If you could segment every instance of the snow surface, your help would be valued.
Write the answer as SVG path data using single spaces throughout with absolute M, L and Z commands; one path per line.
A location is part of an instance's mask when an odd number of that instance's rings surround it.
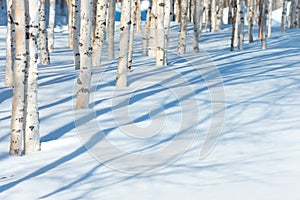
M 225 25 L 222 31 L 211 33 L 203 33 L 200 43 L 202 50 L 199 54 L 191 53 L 190 43 L 186 56 L 175 55 L 179 25 L 172 24 L 168 67 L 154 67 L 154 58 L 141 57 L 141 36 L 137 34 L 134 54 L 133 71 L 129 73 L 129 88 L 122 90 L 114 90 L 117 61 L 106 61 L 107 54 L 103 55 L 103 66 L 95 68 L 92 82 L 91 109 L 80 111 L 73 110 L 77 72 L 73 70 L 72 52 L 68 47 L 66 28 L 56 29 L 55 40 L 55 51 L 51 55 L 51 66 L 40 66 L 39 89 L 39 103 L 41 127 L 42 152 L 18 157 L 8 155 L 10 127 L 12 89 L 3 87 L 5 71 L 5 27 L 0 27 L 0 160 L 0 199 L 100 199 L 104 200 L 127 199 L 133 200 L 164 199 L 245 200 L 296 200 L 300 199 L 299 187 L 300 169 L 300 92 L 300 62 L 299 29 L 288 29 L 286 33 L 281 33 L 279 27 L 274 27 L 272 36 L 267 43 L 268 50 L 260 50 L 260 41 L 255 37 L 255 42 L 251 44 L 245 42 L 244 51 L 229 52 L 231 27 Z M 202 160 L 200 156 L 206 136 L 211 129 L 223 128 L 217 144 L 211 153 Z M 160 153 L 166 147 L 176 144 L 165 154 Z M 114 144 L 124 154 L 120 154 L 108 144 Z M 210 127 L 216 116 L 219 117 L 215 126 Z M 191 42 L 192 29 L 189 25 L 189 41 Z M 151 172 L 142 173 L 150 168 Z

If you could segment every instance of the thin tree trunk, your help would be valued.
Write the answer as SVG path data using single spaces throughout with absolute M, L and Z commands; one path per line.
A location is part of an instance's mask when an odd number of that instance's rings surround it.
M 81 0 L 80 6 L 81 10 L 81 17 L 80 44 L 80 70 L 79 77 L 77 81 L 77 96 L 76 109 L 81 109 L 88 108 L 89 104 L 90 87 L 90 83 L 92 74 L 92 68 L 91 70 L 92 64 L 92 47 L 91 43 L 92 29 L 92 0 Z
M 25 137 L 24 146 L 25 154 L 33 152 L 40 151 L 40 142 L 39 125 L 38 98 L 37 92 L 38 84 L 37 85 L 38 77 L 38 63 L 37 65 L 38 60 L 37 43 L 38 33 L 39 15 L 38 0 L 28 0 L 29 16 L 29 47 L 28 45 L 29 53 L 29 63 L 27 71 L 27 82 L 25 98 L 26 111 L 25 130 Z
M 205 26 L 204 31 L 207 32 L 209 21 L 210 23 L 210 18 L 209 20 L 210 16 L 210 7 L 211 5 L 209 0 L 206 0 L 205 3 Z
M 164 14 L 164 32 L 165 44 L 165 48 L 164 55 L 165 53 L 164 60 L 165 58 L 164 63 L 166 65 L 168 65 L 168 60 L 167 53 L 169 46 L 169 32 L 170 22 L 172 18 L 172 12 L 171 6 L 173 1 L 171 0 L 163 0 L 165 1 Z
M 238 18 L 234 17 L 237 15 L 237 0 L 232 0 L 232 3 L 234 4 L 232 4 L 234 16 L 232 19 L 233 19 L 232 24 L 232 33 L 231 42 L 230 51 L 234 51 L 234 45 L 235 47 L 234 43 L 236 31 L 235 28 L 236 30 L 236 19 Z
M 258 1 L 260 0 L 254 0 L 254 5 L 253 20 L 253 24 L 256 25 L 258 24 L 258 16 L 259 6 Z
M 199 40 L 200 20 L 200 1 L 202 0 L 192 0 L 194 1 L 193 22 L 194 27 L 193 42 L 193 51 L 196 53 L 200 52 L 199 51 L 199 46 L 198 42 Z
M 271 37 L 272 27 L 272 8 L 273 0 L 268 0 L 268 35 L 267 33 L 269 39 Z
M 199 13 L 200 17 L 199 22 L 200 27 L 199 25 L 199 38 L 203 37 L 202 36 L 203 26 L 203 19 L 204 5 L 204 0 L 200 0 L 200 4 Z
M 136 3 L 136 30 L 137 34 L 140 34 L 141 30 L 141 0 L 137 0 Z
M 175 7 L 176 5 L 175 9 L 176 11 L 175 18 L 175 22 L 178 23 L 180 22 L 180 18 L 181 14 L 180 11 L 181 13 L 180 4 L 180 0 L 175 0 L 176 2 Z
M 49 5 L 50 3 L 49 12 L 49 17 L 48 34 L 48 50 L 49 52 L 53 52 L 54 48 L 54 33 L 55 17 L 55 9 L 56 5 L 55 0 L 50 0 L 49 3 L 50 1 Z
M 237 5 L 236 3 L 237 8 L 237 12 L 235 14 L 234 12 L 235 23 L 235 27 L 234 42 L 234 46 L 238 46 L 238 37 L 239 33 L 238 35 L 239 29 L 240 14 L 239 16 L 240 12 L 240 5 L 239 7 L 240 3 L 240 0 L 237 0 Z
M 150 21 L 149 37 L 149 41 L 148 56 L 156 56 L 156 31 L 155 33 L 156 28 L 157 10 L 157 1 L 152 1 L 152 5 Z
M 109 0 L 108 17 L 108 60 L 113 60 L 115 56 L 114 53 L 114 45 L 115 27 L 115 12 L 116 8 L 115 7 L 116 1 L 114 0 Z
M 15 48 L 14 41 L 15 35 L 15 31 L 13 19 L 13 0 L 7 0 L 7 18 L 8 22 L 7 25 L 6 44 L 6 67 L 5 86 L 8 87 L 12 87 L 13 85 L 13 72 Z
M 131 17 L 130 19 L 131 5 L 131 0 L 123 0 L 122 3 L 122 11 L 120 25 L 120 34 L 119 53 L 118 66 L 117 73 L 117 77 L 116 86 L 119 87 L 127 87 L 127 81 L 128 61 L 128 53 L 130 34 L 129 36 L 130 23 Z
M 148 35 L 150 34 L 150 24 L 151 16 L 150 18 L 152 7 L 152 0 L 150 0 L 149 3 L 147 11 L 147 16 L 146 20 L 145 25 L 143 36 L 142 47 L 142 55 L 145 56 L 147 55 L 147 49 L 148 37 L 149 39 Z
M 67 7 L 68 5 L 68 34 L 69 32 L 68 40 L 69 48 L 73 49 L 73 30 L 72 26 L 73 24 L 72 19 L 73 21 L 73 16 L 72 16 L 73 14 L 72 7 L 73 9 L 72 4 L 72 0 L 68 0 Z M 45 0 L 41 0 L 43 1 Z
M 223 0 L 219 0 L 218 3 L 218 9 L 216 15 L 217 13 L 216 18 L 217 16 L 216 21 L 216 30 L 221 30 L 222 21 L 223 11 Z
M 240 0 L 240 16 L 239 33 L 238 40 L 239 38 L 238 47 L 239 50 L 243 50 L 243 46 L 244 34 L 244 5 L 245 1 L 244 0 Z
M 260 0 L 259 5 L 260 9 L 259 24 L 260 28 L 259 29 L 259 35 L 261 39 L 262 47 L 263 50 L 266 49 L 266 16 L 267 12 L 266 7 L 266 1 L 268 0 Z
M 131 4 L 131 17 L 130 32 L 129 41 L 128 58 L 128 69 L 130 72 L 132 65 L 132 60 L 134 44 L 134 35 L 136 18 L 137 6 L 137 0 L 133 0 Z
M 156 32 L 156 36 L 157 40 L 156 45 L 157 50 L 156 51 L 156 65 L 159 66 L 164 66 L 166 65 L 165 60 L 166 62 L 165 55 L 165 42 L 164 23 L 164 9 L 165 5 L 164 0 L 157 0 L 157 18 L 156 23 L 157 21 Z M 170 14 L 169 12 L 168 14 Z
M 232 11 L 232 0 L 228 0 L 228 24 L 232 24 L 233 23 L 232 20 L 233 22 Z
M 251 43 L 253 42 L 253 0 L 248 0 L 248 10 L 247 14 L 248 28 L 248 42 Z
M 48 47 L 48 39 L 46 25 L 46 7 L 45 0 L 40 0 L 40 6 L 39 11 L 40 15 L 39 26 L 40 46 L 41 64 L 44 65 L 48 65 L 50 62 Z
M 102 48 L 104 42 L 106 31 L 106 22 L 107 4 L 107 0 L 98 0 L 97 3 L 96 20 L 95 35 L 93 40 L 92 57 L 92 62 L 94 67 L 99 66 L 99 68 L 101 64 Z
M 284 32 L 286 31 L 286 21 L 287 21 L 286 17 L 287 11 L 287 1 L 285 0 L 283 0 L 283 9 L 282 13 L 281 26 L 281 31 Z
M 185 0 L 181 0 L 181 5 L 180 3 L 181 10 L 180 27 L 179 41 L 178 46 L 177 53 L 180 54 L 184 54 L 186 51 L 186 35 L 187 17 L 187 1 Z
M 211 8 L 210 6 L 211 12 L 210 10 L 211 16 L 211 32 L 214 32 L 216 29 L 216 0 L 211 0 Z
M 80 57 L 79 46 L 80 28 L 80 0 L 72 0 L 73 12 L 73 21 L 72 19 L 73 25 L 73 48 L 74 62 L 74 66 L 75 70 L 79 70 L 80 68 Z
M 23 138 L 24 140 L 24 118 L 25 114 L 24 111 L 25 101 L 25 97 L 24 93 L 25 87 L 24 83 L 25 81 L 25 71 L 27 63 L 27 53 L 25 37 L 26 37 L 25 28 L 26 24 L 25 23 L 25 1 L 13 1 L 14 17 L 16 36 L 15 40 L 16 42 L 15 56 L 14 69 L 14 84 L 12 102 L 12 110 L 11 129 L 10 142 L 10 146 L 9 155 L 22 155 L 22 151 L 24 143 Z

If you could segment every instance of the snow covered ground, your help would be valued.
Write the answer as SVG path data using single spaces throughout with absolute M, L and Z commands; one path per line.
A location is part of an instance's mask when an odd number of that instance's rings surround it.
M 255 42 L 251 44 L 245 42 L 244 51 L 229 51 L 231 29 L 225 25 L 224 30 L 214 33 L 204 33 L 200 41 L 201 54 L 192 54 L 189 47 L 187 55 L 179 56 L 173 53 L 177 42 L 178 25 L 172 25 L 169 59 L 169 67 L 163 68 L 154 66 L 155 59 L 141 56 L 141 36 L 137 36 L 134 56 L 133 71 L 129 73 L 129 89 L 114 90 L 114 86 L 117 61 L 106 61 L 106 55 L 103 56 L 103 67 L 95 68 L 92 82 L 91 109 L 80 111 L 73 111 L 75 85 L 77 74 L 72 65 L 72 52 L 68 47 L 66 29 L 60 29 L 55 36 L 55 52 L 51 54 L 51 66 L 40 66 L 39 93 L 39 103 L 41 127 L 42 152 L 20 157 L 8 156 L 12 90 L 3 86 L 5 71 L 5 27 L 0 27 L 0 195 L 0 199 L 94 199 L 113 200 L 118 199 L 143 200 L 154 199 L 163 200 L 167 199 L 244 200 L 296 200 L 300 199 L 299 187 L 300 169 L 300 92 L 300 48 L 298 40 L 300 31 L 296 29 L 281 33 L 279 27 L 274 27 L 272 37 L 268 41 L 266 51 L 260 50 L 260 42 L 255 36 Z M 222 128 L 221 136 L 215 135 L 218 142 L 212 151 L 205 159 L 200 159 L 200 153 L 205 150 L 206 136 L 217 132 Z M 191 40 L 192 30 L 190 26 L 189 32 Z

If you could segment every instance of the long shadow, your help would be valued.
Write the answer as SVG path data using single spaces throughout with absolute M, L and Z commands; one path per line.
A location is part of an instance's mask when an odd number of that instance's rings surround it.
M 102 132 L 91 137 L 89 141 L 83 145 L 72 152 L 49 164 L 19 179 L 1 186 L 0 187 L 0 192 L 3 192 L 10 189 L 23 182 L 29 179 L 31 179 L 38 176 L 43 174 L 67 162 L 79 156 L 87 151 L 87 147 L 91 148 L 95 145 L 107 135 L 104 134 L 109 134 L 112 129 L 110 129 Z M 86 116 L 81 119 L 77 121 L 81 123 L 86 123 L 86 118 L 90 120 L 90 116 Z M 100 167 L 100 166 L 101 165 L 97 166 Z M 98 136 L 100 135 L 101 137 Z

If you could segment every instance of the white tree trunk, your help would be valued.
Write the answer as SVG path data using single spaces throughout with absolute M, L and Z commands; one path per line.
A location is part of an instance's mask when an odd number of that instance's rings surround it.
M 237 5 L 237 11 L 234 15 L 235 21 L 235 27 L 234 42 L 234 46 L 238 46 L 238 40 L 239 26 L 240 22 L 239 24 L 240 18 L 240 0 L 237 0 L 236 5 L 237 3 L 236 7 Z
M 170 0 L 164 0 L 165 4 L 164 10 L 164 27 L 165 43 L 164 60 L 165 65 L 168 65 L 167 53 L 169 46 L 169 31 L 170 23 L 173 13 L 172 8 L 171 10 L 172 2 L 174 1 Z
M 39 9 L 38 5 L 39 1 L 37 0 L 28 0 L 29 16 L 29 47 L 28 45 L 29 53 L 29 60 L 27 72 L 27 79 L 26 84 L 27 82 L 26 90 L 27 94 L 25 94 L 26 115 L 25 126 L 25 133 L 24 146 L 25 154 L 33 152 L 40 151 L 40 142 L 39 125 L 38 98 L 37 92 L 38 84 L 37 85 L 38 77 L 38 66 L 37 61 L 38 63 L 37 40 L 38 36 L 39 14 Z
M 149 3 L 147 11 L 147 16 L 146 20 L 145 25 L 143 36 L 142 47 L 142 55 L 145 56 L 147 55 L 147 51 L 148 37 L 149 39 L 148 35 L 150 34 L 150 24 L 151 16 L 150 18 L 152 7 L 152 0 L 149 0 Z
M 210 7 L 211 5 L 210 0 L 206 0 L 205 3 L 205 26 L 204 31 L 207 32 L 208 26 L 210 22 Z
M 153 57 L 156 56 L 156 28 L 157 10 L 157 1 L 155 0 L 156 1 L 152 1 L 152 5 L 150 21 L 149 38 L 149 42 L 148 55 Z
M 68 2 L 67 1 L 68 11 L 68 31 L 69 35 L 68 36 L 68 40 L 69 48 L 73 49 L 73 27 L 72 29 L 73 21 L 72 23 L 73 17 L 72 4 L 72 0 L 67 0 Z M 45 0 L 41 0 L 43 1 Z
M 198 42 L 199 40 L 200 20 L 200 1 L 202 0 L 193 0 L 194 2 L 194 10 L 193 15 L 194 13 L 193 20 L 194 27 L 193 42 L 193 51 L 196 53 L 200 52 L 199 51 L 199 46 Z
M 255 0 L 248 0 L 248 10 L 247 14 L 248 26 L 248 42 L 251 43 L 253 42 L 253 11 L 254 7 L 253 6 L 253 1 Z
M 156 40 L 157 38 L 156 46 L 157 50 L 156 51 L 156 65 L 159 66 L 164 66 L 166 65 L 165 60 L 166 62 L 165 55 L 165 42 L 164 23 L 164 9 L 165 5 L 164 0 L 157 0 L 157 18 L 156 23 L 157 21 L 156 32 Z
M 211 0 L 211 8 L 210 6 L 211 10 L 211 32 L 214 32 L 216 29 L 216 0 Z
M 217 13 L 216 24 L 216 30 L 221 30 L 222 21 L 223 11 L 223 0 L 219 0 L 218 5 Z
M 55 15 L 56 1 L 54 0 L 49 0 L 50 7 L 49 8 L 49 17 L 48 34 L 48 50 L 49 52 L 53 52 L 54 48 L 54 33 L 55 19 Z M 30 4 L 29 6 L 31 6 Z
M 261 43 L 263 51 L 265 48 L 266 50 L 266 17 L 267 11 L 266 6 L 267 0 L 260 0 L 259 3 L 260 12 L 259 21 L 259 35 L 261 39 Z
M 40 45 L 41 65 L 48 65 L 50 62 L 49 54 L 48 49 L 48 39 L 46 25 L 46 10 L 45 0 L 40 0 L 40 6 L 39 10 L 40 14 L 39 27 Z
M 80 70 L 79 77 L 77 81 L 77 96 L 76 109 L 81 109 L 88 108 L 89 104 L 90 86 L 92 73 L 91 69 L 92 65 L 92 47 L 91 43 L 92 27 L 92 0 L 81 0 L 81 17 L 80 44 Z
M 244 34 L 244 5 L 245 1 L 244 0 L 240 0 L 240 12 L 239 16 L 240 16 L 239 26 L 238 41 L 238 48 L 239 50 L 243 50 L 243 46 Z
M 7 0 L 7 18 L 8 22 L 7 25 L 6 44 L 6 67 L 5 86 L 8 87 L 12 87 L 13 85 L 13 72 L 15 48 L 14 41 L 15 36 L 15 32 L 14 23 L 12 22 L 13 16 L 13 0 Z
M 73 21 L 72 19 L 73 25 L 73 48 L 74 62 L 74 66 L 75 70 L 79 70 L 80 68 L 80 57 L 79 46 L 80 28 L 80 0 L 72 0 L 73 12 Z
M 138 35 L 141 31 L 141 2 L 142 1 L 138 0 L 136 2 L 136 31 Z
M 10 147 L 9 154 L 14 155 L 22 155 L 24 132 L 24 118 L 25 112 L 24 114 L 25 98 L 24 94 L 25 84 L 24 86 L 25 78 L 25 71 L 27 63 L 27 53 L 25 37 L 26 37 L 25 28 L 25 5 L 24 1 L 14 1 L 13 3 L 15 27 L 16 37 L 15 39 L 16 43 L 14 69 L 14 84 L 12 102 L 12 111 L 11 128 L 10 143 Z
M 176 4 L 175 2 L 175 13 L 176 11 L 175 16 L 175 22 L 178 23 L 180 22 L 180 17 L 181 15 L 180 10 L 181 12 L 180 5 L 180 0 L 175 0 Z
M 200 9 L 199 7 L 200 11 L 200 14 L 199 12 L 200 17 L 199 22 L 200 26 L 199 27 L 199 38 L 203 37 L 202 36 L 203 26 L 203 18 L 204 4 L 204 0 L 200 0 Z
M 109 0 L 108 17 L 108 60 L 113 60 L 115 56 L 114 53 L 114 45 L 115 27 L 115 9 L 116 11 L 115 4 L 115 0 Z
M 131 15 L 130 32 L 129 41 L 128 58 L 128 70 L 130 71 L 132 67 L 132 60 L 134 45 L 134 35 L 136 18 L 137 6 L 137 0 L 133 0 L 131 4 Z
M 187 0 L 181 0 L 181 5 L 180 3 L 181 10 L 180 27 L 179 41 L 178 46 L 177 53 L 180 54 L 184 54 L 186 51 L 186 35 L 187 17 Z
M 234 51 L 235 43 L 236 33 L 237 35 L 236 30 L 236 24 L 237 16 L 236 18 L 238 10 L 237 7 L 238 7 L 237 3 L 237 0 L 232 0 L 233 13 L 232 24 L 232 31 L 231 42 L 230 51 Z
M 287 10 L 287 1 L 285 0 L 283 0 L 283 9 L 282 13 L 281 26 L 281 31 L 284 32 L 286 31 L 286 26 L 287 16 L 286 18 Z
M 272 8 L 273 0 L 268 0 L 268 34 L 267 32 L 268 37 L 271 37 L 272 27 Z
M 107 4 L 107 0 L 98 0 L 97 3 L 96 20 L 95 35 L 93 40 L 92 59 L 93 66 L 96 67 L 101 65 L 102 47 L 105 39 L 106 29 L 106 22 Z
M 129 33 L 130 25 L 131 17 L 130 19 L 131 9 L 131 0 L 123 0 L 122 3 L 122 11 L 120 25 L 120 34 L 119 53 L 118 66 L 117 73 L 117 77 L 116 86 L 119 87 L 127 87 L 127 80 L 128 60 L 128 52 L 130 35 Z

